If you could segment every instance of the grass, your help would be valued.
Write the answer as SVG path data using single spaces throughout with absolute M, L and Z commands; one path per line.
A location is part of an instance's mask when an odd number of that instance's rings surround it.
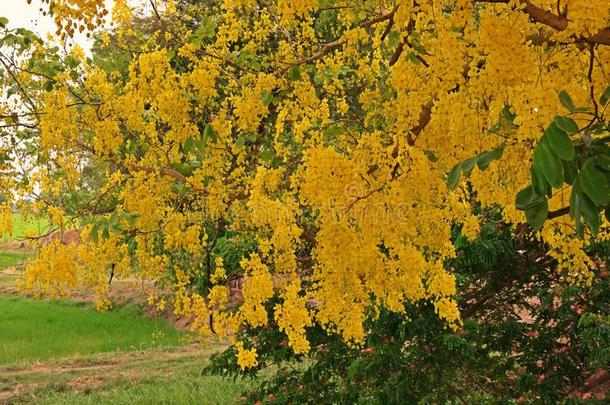
M 27 218 L 23 216 L 19 213 L 15 213 L 13 216 L 13 230 L 12 234 L 8 235 L 4 235 L 3 240 L 17 240 L 27 236 L 37 235 L 42 234 L 46 232 L 48 227 L 48 223 L 45 219 L 41 219 Z
M 0 296 L 0 365 L 18 362 L 38 361 L 67 356 L 113 351 L 124 351 L 159 346 L 174 346 L 180 344 L 185 335 L 172 328 L 165 320 L 152 320 L 139 316 L 135 307 L 128 306 L 106 313 L 100 313 L 90 307 L 72 303 L 52 301 L 34 301 Z
M 227 346 L 222 342 L 214 346 L 184 345 L 185 341 L 192 339 L 191 335 L 176 330 L 163 319 L 150 319 L 143 316 L 135 306 L 127 305 L 106 313 L 99 313 L 88 304 L 65 301 L 35 301 L 12 295 L 6 296 L 1 292 L 12 294 L 18 274 L 0 272 L 0 403 L 53 404 L 96 404 L 101 403 L 124 404 L 239 404 L 240 393 L 248 386 L 241 380 L 229 380 L 214 376 L 201 376 L 200 371 L 207 362 L 210 354 Z M 46 221 L 27 221 L 19 214 L 14 214 L 13 233 L 0 239 L 11 251 L 0 252 L 0 270 L 18 266 L 29 256 L 11 242 L 29 235 L 46 232 Z M 127 288 L 125 294 L 134 294 Z
M 24 253 L 8 252 L 0 252 L 0 270 L 8 268 L 16 267 L 22 264 L 28 257 L 28 255 Z
M 219 377 L 209 376 L 204 377 L 195 372 L 194 374 L 175 376 L 168 379 L 161 379 L 156 381 L 123 383 L 111 388 L 84 392 L 69 391 L 65 393 L 53 393 L 49 395 L 38 395 L 38 403 L 63 405 L 64 404 L 92 405 L 103 404 L 123 404 L 127 405 L 140 404 L 234 404 L 239 402 L 239 395 L 243 390 L 245 384 L 240 381 L 233 381 Z
M 164 404 L 233 404 L 239 402 L 240 393 L 248 386 L 243 380 L 231 380 L 213 376 L 201 376 L 200 373 L 210 354 L 224 347 L 225 343 L 203 345 L 191 345 L 173 348 L 157 348 L 139 352 L 125 353 L 108 353 L 53 360 L 43 364 L 12 367 L 0 367 L 0 404 L 4 393 L 4 398 L 10 398 L 10 403 L 61 404 Z

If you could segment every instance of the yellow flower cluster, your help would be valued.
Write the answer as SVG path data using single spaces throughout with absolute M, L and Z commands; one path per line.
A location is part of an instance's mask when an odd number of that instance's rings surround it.
M 6 203 L 2 203 L 0 206 L 0 236 L 12 234 L 13 230 L 13 219 L 12 221 L 13 213 L 12 208 L 10 204 Z
M 280 15 L 283 20 L 287 23 L 291 22 L 295 17 L 305 17 L 316 10 L 319 2 L 316 0 L 279 0 L 277 7 Z
M 25 270 L 24 278 L 21 286 L 23 290 L 36 296 L 46 295 L 54 298 L 65 297 L 67 289 L 76 287 L 78 283 L 79 264 L 76 259 L 77 257 L 77 246 L 73 244 L 68 245 L 62 244 L 60 240 L 55 240 L 41 248 L 37 260 L 28 263 Z
M 234 344 L 237 351 L 237 362 L 240 367 L 244 370 L 248 368 L 252 368 L 258 366 L 258 357 L 256 349 L 244 349 L 244 345 L 243 342 L 239 341 Z
M 245 320 L 252 326 L 263 326 L 268 324 L 268 315 L 264 305 L 266 301 L 274 295 L 274 290 L 273 279 L 268 268 L 257 254 L 253 254 L 247 259 L 242 260 L 241 265 L 245 272 L 246 278 L 246 282 L 243 291 L 244 301 L 240 310 Z
M 103 18 L 108 14 L 104 0 L 42 0 L 43 3 L 48 3 L 52 11 L 55 22 L 58 28 L 57 32 L 66 34 L 72 36 L 77 31 L 82 32 L 86 30 L 90 31 L 103 24 Z
M 279 329 L 287 334 L 290 346 L 296 354 L 302 354 L 306 353 L 311 349 L 305 335 L 306 331 L 305 328 L 312 325 L 312 320 L 307 309 L 308 300 L 307 296 L 299 296 L 301 289 L 301 283 L 297 280 L 288 285 L 283 295 L 283 303 L 275 305 L 275 316 Z
M 215 260 L 215 268 L 214 273 L 210 276 L 210 280 L 212 284 L 218 284 L 223 281 L 226 280 L 226 274 L 225 270 L 223 266 L 223 258 L 221 257 L 216 257 Z
M 588 284 L 592 283 L 593 274 L 592 270 L 594 263 L 584 250 L 585 246 L 585 241 L 570 232 L 566 233 L 566 228 L 558 227 L 545 227 L 541 233 L 544 241 L 550 246 L 549 255 L 557 261 L 557 271 L 564 274 L 568 281 L 572 282 Z

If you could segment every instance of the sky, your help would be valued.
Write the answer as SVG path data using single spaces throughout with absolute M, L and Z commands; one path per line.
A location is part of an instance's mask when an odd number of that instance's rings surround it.
M 11 28 L 26 28 L 36 33 L 43 38 L 49 33 L 55 33 L 56 27 L 52 19 L 49 15 L 43 16 L 41 9 L 46 10 L 47 5 L 43 5 L 40 0 L 32 0 L 29 5 L 26 0 L 0 0 L 2 7 L 0 7 L 0 16 L 8 18 L 9 22 L 8 26 Z M 87 38 L 84 34 L 77 33 L 73 39 L 74 43 L 77 43 L 86 50 L 91 48 L 92 40 Z M 106 0 L 106 7 L 110 12 L 112 9 L 113 0 Z

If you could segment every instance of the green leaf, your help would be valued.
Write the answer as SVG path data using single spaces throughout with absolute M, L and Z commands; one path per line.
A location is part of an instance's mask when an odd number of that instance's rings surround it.
M 610 172 L 610 157 L 606 155 L 596 155 L 591 158 L 592 162 L 599 168 L 605 171 L 606 171 Z
M 531 174 L 532 178 L 532 188 L 535 193 L 539 196 L 544 196 L 550 191 L 550 187 L 544 176 L 538 168 L 534 166 L 532 166 Z
M 218 24 L 215 20 L 210 17 L 205 17 L 201 22 L 199 29 L 194 33 L 191 42 L 199 47 L 201 44 L 203 39 L 209 39 L 214 38 L 216 29 Z
M 576 219 L 580 217 L 582 212 L 581 209 L 581 198 L 582 200 L 581 188 L 578 179 L 575 182 L 571 192 L 570 199 L 570 209 L 569 214 L 572 219 Z
M 578 169 L 574 161 L 569 161 L 563 160 L 562 164 L 564 168 L 564 179 L 567 184 L 573 185 L 576 178 L 578 174 Z
M 9 21 L 8 18 L 4 17 L 0 17 L 0 27 L 5 28 Z
M 608 86 L 600 97 L 600 99 L 599 100 L 601 105 L 604 106 L 610 101 L 610 86 Z
M 126 216 L 128 222 L 130 226 L 134 226 L 137 220 L 140 216 L 141 215 L 137 212 L 131 212 L 133 213 L 128 213 Z
M 210 123 L 207 123 L 204 128 L 203 134 L 203 138 L 206 142 L 208 138 L 212 140 L 212 141 L 216 141 L 217 139 L 217 135 L 212 126 Z
M 449 189 L 454 190 L 457 186 L 460 180 L 462 171 L 462 168 L 460 164 L 457 165 L 452 168 L 447 177 L 447 184 Z
M 582 194 L 582 190 L 580 186 L 578 178 L 577 178 L 574 183 L 571 193 L 570 200 L 570 208 L 569 215 L 575 222 L 576 231 L 579 236 L 583 236 L 584 232 L 584 226 L 581 220 L 582 212 L 582 200 L 585 196 Z
M 581 202 L 582 215 L 586 223 L 590 230 L 593 234 L 597 234 L 601 225 L 600 214 L 598 209 L 593 202 L 586 195 L 582 195 Z
M 555 188 L 559 188 L 563 183 L 564 179 L 563 170 L 563 166 L 560 159 L 556 156 L 550 148 L 545 142 L 541 142 L 534 151 L 533 166 L 542 173 L 549 184 Z
M 554 123 L 549 126 L 545 132 L 544 137 L 546 141 L 552 150 L 560 159 L 565 160 L 573 160 L 575 156 L 575 149 L 573 143 L 567 133 L 562 130 Z
M 99 226 L 96 222 L 91 229 L 90 237 L 94 243 L 97 243 L 99 239 Z
M 464 175 L 469 176 L 472 171 L 477 163 L 478 159 L 478 155 L 465 160 L 462 164 L 461 164 Z
M 261 99 L 263 103 L 265 106 L 269 106 L 273 101 L 273 95 L 269 92 L 264 92 L 261 97 Z
M 427 150 L 424 150 L 423 153 L 425 154 L 429 161 L 433 162 L 437 162 L 438 161 L 438 157 L 431 151 Z
M 262 160 L 268 163 L 272 162 L 275 156 L 274 150 L 272 149 L 265 149 L 260 155 L 261 160 Z
M 529 225 L 535 230 L 539 230 L 543 225 L 547 218 L 548 214 L 548 202 L 546 198 L 543 198 L 539 203 L 525 211 L 526 218 Z
M 391 47 L 395 47 L 399 43 L 401 35 L 402 34 L 398 31 L 392 31 L 388 34 L 387 38 L 388 40 L 388 45 Z
M 171 166 L 185 177 L 189 177 L 192 175 L 193 171 L 193 167 L 190 165 L 186 163 L 175 163 Z
M 195 144 L 195 143 L 192 137 L 189 137 L 185 142 L 183 146 L 183 148 L 184 152 L 188 154 L 193 148 L 193 147 Z
M 102 231 L 102 237 L 105 239 L 109 239 L 110 235 L 110 230 L 108 224 L 109 223 L 106 223 L 103 228 Z
M 504 149 L 504 145 L 501 146 L 490 151 L 482 152 L 478 157 L 477 164 L 480 170 L 484 170 L 490 165 L 492 161 L 500 159 L 502 157 Z
M 607 180 L 603 173 L 595 167 L 592 160 L 588 160 L 583 166 L 579 175 L 579 180 L 585 194 L 598 206 L 607 206 L 609 202 L 609 193 L 610 191 Z
M 299 80 L 301 77 L 301 72 L 299 67 L 297 66 L 292 66 L 288 71 L 288 76 L 289 80 L 294 81 Z
M 559 116 L 555 117 L 554 122 L 559 128 L 566 132 L 570 134 L 573 134 L 578 132 L 578 127 L 575 121 L 572 119 L 568 117 L 562 116 Z
M 247 140 L 245 136 L 240 136 L 236 141 L 235 145 L 239 148 L 244 147 Z
M 515 204 L 516 208 L 523 211 L 530 209 L 534 207 L 540 203 L 544 199 L 533 191 L 533 187 L 529 186 L 522 190 L 516 195 Z
M 559 99 L 563 106 L 567 108 L 571 112 L 575 110 L 575 107 L 573 102 L 567 91 L 563 90 L 559 93 Z

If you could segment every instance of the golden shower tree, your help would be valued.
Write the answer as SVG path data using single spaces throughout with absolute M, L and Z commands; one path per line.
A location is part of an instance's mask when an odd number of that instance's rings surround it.
M 26 31 L 3 30 L 1 61 L 6 98 L 1 107 L 4 217 L 10 217 L 10 204 L 49 218 L 55 229 L 77 225 L 83 243 L 64 246 L 57 242 L 46 245 L 25 273 L 24 289 L 52 295 L 79 284 L 95 290 L 101 307 L 105 307 L 110 265 L 116 276 L 168 281 L 175 292 L 175 311 L 196 317 L 196 327 L 207 332 L 210 314 L 214 315 L 216 332 L 233 331 L 242 325 L 265 326 L 270 322 L 266 302 L 277 299 L 272 317 L 296 354 L 310 350 L 305 330 L 315 324 L 357 346 L 366 336 L 363 322 L 382 308 L 402 313 L 405 302 L 431 302 L 450 328 L 460 328 L 454 277 L 442 264 L 455 254 L 450 227 L 461 223 L 463 234 L 475 239 L 480 224 L 471 204 L 501 208 L 504 220 L 515 225 L 516 231 L 543 240 L 569 282 L 591 282 L 591 260 L 582 249 L 593 240 L 606 238 L 610 226 L 600 214 L 609 203 L 610 158 L 607 154 L 607 103 L 610 93 L 610 5 L 607 1 L 557 0 L 296 0 L 154 1 L 140 11 L 116 0 L 112 30 L 100 31 L 91 57 L 75 46 L 70 51 L 57 45 L 63 40 L 42 41 Z M 94 27 L 106 15 L 101 0 L 48 0 L 59 27 L 57 39 Z M 254 247 L 239 262 L 239 273 L 244 275 L 243 302 L 233 311 L 223 256 L 215 248 L 220 238 L 249 239 Z M 239 362 L 244 369 L 257 364 L 256 351 L 237 344 Z M 194 280 L 204 280 L 205 288 L 193 288 Z

